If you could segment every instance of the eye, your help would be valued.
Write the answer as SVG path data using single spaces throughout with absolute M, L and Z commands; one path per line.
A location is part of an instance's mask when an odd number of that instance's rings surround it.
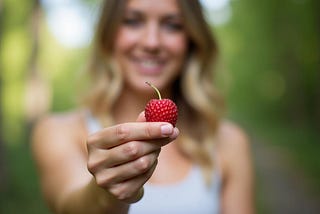
M 123 23 L 125 26 L 132 27 L 138 27 L 142 25 L 142 21 L 141 20 L 137 18 L 126 17 L 123 19 Z
M 175 32 L 180 31 L 183 29 L 183 25 L 181 23 L 177 22 L 167 21 L 169 22 L 166 22 L 163 24 L 164 28 L 168 30 L 169 31 Z
M 162 25 L 164 29 L 170 32 L 178 32 L 183 30 L 184 28 L 183 22 L 182 21 L 180 17 L 180 16 L 175 15 L 172 15 L 168 16 L 162 20 Z

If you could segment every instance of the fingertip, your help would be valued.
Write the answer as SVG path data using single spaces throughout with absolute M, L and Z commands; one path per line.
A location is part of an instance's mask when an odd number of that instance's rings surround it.
M 171 138 L 177 138 L 180 133 L 179 129 L 176 127 L 174 127 L 173 131 L 173 135 L 172 133 Z

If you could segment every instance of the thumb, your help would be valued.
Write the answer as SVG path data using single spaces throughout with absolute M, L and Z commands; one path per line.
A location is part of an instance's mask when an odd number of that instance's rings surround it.
M 139 115 L 137 119 L 136 118 L 136 122 L 146 122 L 145 113 L 143 110 Z

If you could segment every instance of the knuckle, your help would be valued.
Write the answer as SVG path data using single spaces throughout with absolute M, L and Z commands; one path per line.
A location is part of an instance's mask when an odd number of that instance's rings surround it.
M 100 150 L 94 150 L 89 153 L 87 163 L 87 168 L 90 173 L 93 174 L 98 171 L 99 168 L 101 168 L 101 166 L 105 165 L 105 162 L 108 156 L 108 153 L 104 152 L 102 153 L 98 151 Z
M 134 141 L 127 143 L 124 147 L 124 151 L 127 157 L 130 157 L 128 158 L 134 159 L 138 157 L 140 153 L 140 147 L 138 143 L 139 142 Z
M 141 173 L 143 173 L 147 171 L 150 167 L 151 166 L 151 162 L 149 158 L 147 156 L 143 156 L 145 157 L 142 157 L 138 159 L 137 160 L 135 166 L 136 170 Z
M 97 170 L 99 168 L 99 164 L 98 161 L 96 161 L 93 157 L 89 156 L 88 159 L 87 164 L 87 168 L 91 174 L 94 174 Z
M 85 143 L 86 143 L 87 150 L 89 154 L 92 152 L 94 152 L 97 148 L 101 147 L 98 145 L 101 143 L 101 139 L 103 139 L 100 133 L 96 133 L 89 135 L 87 138 Z
M 128 198 L 129 198 L 129 194 L 128 191 L 123 184 L 114 184 L 116 185 L 112 185 L 109 189 L 109 192 L 116 198 L 119 200 L 124 200 Z
M 152 138 L 153 136 L 153 130 L 151 124 L 148 124 L 145 128 L 145 134 L 148 138 Z
M 103 187 L 105 187 L 106 186 L 104 182 L 104 180 L 101 175 L 97 174 L 96 176 L 95 174 L 95 179 L 98 186 Z
M 116 135 L 118 139 L 118 140 L 122 141 L 126 141 L 130 135 L 130 131 L 126 125 L 127 124 L 120 124 L 116 126 Z
M 111 194 L 117 199 L 121 201 L 123 201 L 127 203 L 132 203 L 133 200 L 136 201 L 136 199 L 139 193 L 138 192 L 141 187 L 142 186 L 131 185 L 127 183 L 119 183 L 109 187 L 109 193 Z
M 88 162 L 87 163 L 87 167 L 88 171 L 92 174 L 94 174 L 97 168 L 97 167 L 96 163 L 92 161 L 93 160 L 89 158 Z
M 112 184 L 113 178 L 113 176 L 109 174 L 105 173 L 100 173 L 96 175 L 95 178 L 97 185 L 101 187 L 105 187 L 103 188 L 107 187 Z
M 86 141 L 87 148 L 89 152 L 90 152 L 93 146 L 94 146 L 94 141 L 95 143 L 96 139 L 95 135 L 92 135 L 88 136 L 88 137 Z

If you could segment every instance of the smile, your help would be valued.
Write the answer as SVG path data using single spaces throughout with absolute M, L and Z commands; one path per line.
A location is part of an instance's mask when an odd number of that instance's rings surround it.
M 150 74 L 152 75 L 161 73 L 165 64 L 164 61 L 156 59 L 138 59 L 140 60 L 135 60 L 135 62 L 139 71 L 140 72 L 144 74 Z
M 159 61 L 153 60 L 142 60 L 144 61 L 140 61 L 140 65 L 143 67 L 150 69 L 152 69 L 160 66 L 161 63 Z

